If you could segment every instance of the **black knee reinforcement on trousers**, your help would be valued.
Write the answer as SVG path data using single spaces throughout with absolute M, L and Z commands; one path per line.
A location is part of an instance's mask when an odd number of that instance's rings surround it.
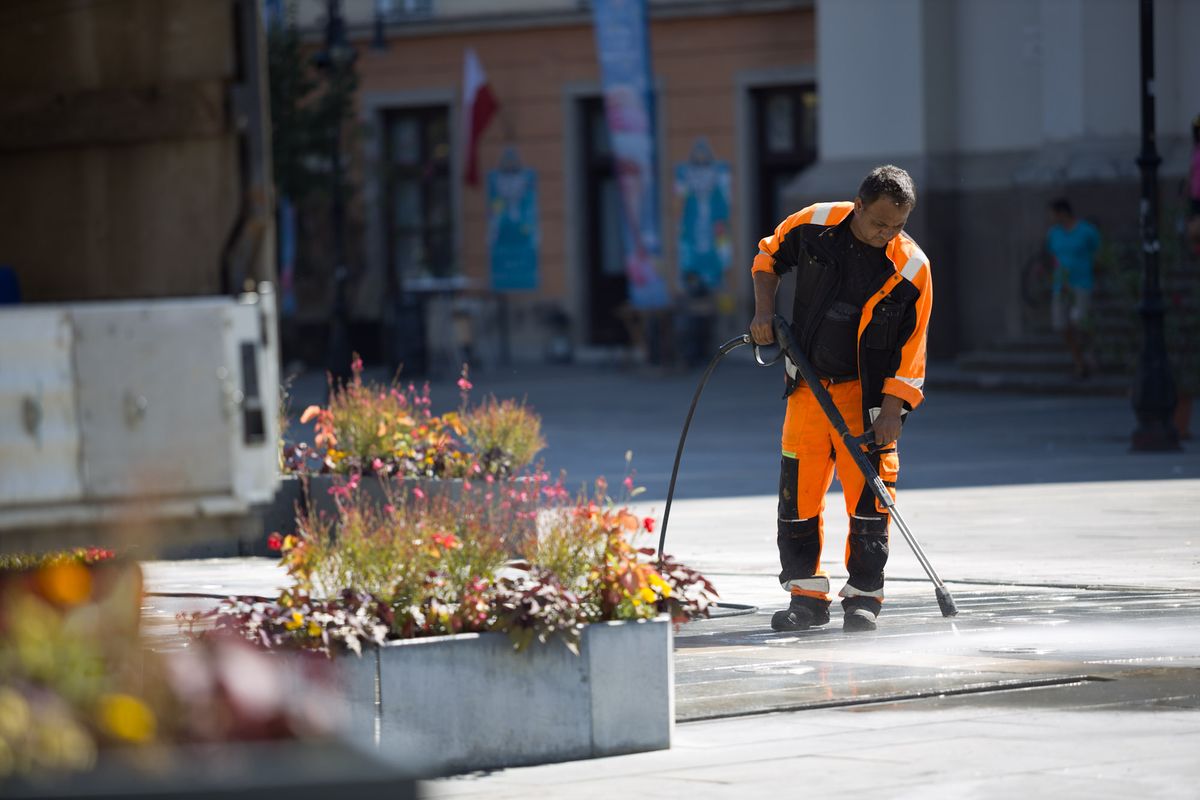
M 784 455 L 781 459 L 777 515 L 780 520 L 794 520 L 799 516 L 797 505 L 797 491 L 799 468 L 798 460 Z
M 821 548 L 819 518 L 814 517 L 806 520 L 778 520 L 777 544 L 781 565 L 780 582 L 785 583 L 790 580 L 812 577 L 817 571 Z
M 868 517 L 854 516 L 850 522 L 848 570 L 850 584 L 861 591 L 868 592 L 878 591 L 882 588 L 884 580 L 884 570 L 889 554 L 887 526 L 888 518 L 884 516 Z

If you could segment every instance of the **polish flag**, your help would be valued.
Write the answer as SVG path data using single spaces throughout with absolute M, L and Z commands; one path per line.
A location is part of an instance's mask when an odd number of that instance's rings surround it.
M 464 103 L 464 118 L 466 124 L 465 179 L 467 184 L 474 186 L 479 185 L 478 152 L 478 145 L 484 131 L 500 107 L 488 83 L 486 75 L 475 51 L 471 47 L 465 50 L 463 91 Z

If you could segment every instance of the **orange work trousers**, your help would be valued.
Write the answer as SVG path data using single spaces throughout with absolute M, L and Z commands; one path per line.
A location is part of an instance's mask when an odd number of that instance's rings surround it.
M 866 484 L 866 480 L 809 388 L 803 383 L 789 396 L 782 436 L 782 455 L 779 492 L 777 541 L 782 569 L 780 576 L 781 586 L 792 594 L 811 598 L 814 605 L 827 609 L 830 602 L 828 575 L 820 568 L 823 534 L 822 512 L 836 467 L 850 521 L 845 560 L 849 580 L 839 593 L 846 611 L 863 608 L 878 616 L 883 602 L 884 567 L 888 556 L 888 514 Z M 853 435 L 860 436 L 864 429 L 860 381 L 824 382 Z M 894 443 L 870 458 L 894 498 L 899 462 Z

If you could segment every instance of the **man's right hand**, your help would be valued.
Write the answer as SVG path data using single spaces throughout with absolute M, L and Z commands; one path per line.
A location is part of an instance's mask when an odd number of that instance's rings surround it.
M 757 345 L 769 345 L 774 343 L 775 339 L 773 328 L 773 313 L 757 311 L 750 325 L 750 331 L 752 338 Z

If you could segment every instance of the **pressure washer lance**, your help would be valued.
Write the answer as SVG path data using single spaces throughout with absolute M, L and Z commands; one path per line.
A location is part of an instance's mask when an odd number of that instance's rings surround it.
M 895 521 L 920 564 L 935 587 L 935 595 L 943 617 L 951 617 L 957 615 L 957 608 L 950 593 L 928 560 L 916 539 L 899 513 L 894 501 L 864 450 L 873 451 L 875 447 L 872 434 L 868 432 L 858 438 L 851 434 L 845 421 L 820 379 L 796 343 L 789 324 L 782 316 L 776 314 L 772 321 L 779 350 L 771 359 L 764 361 L 760 346 L 755 344 L 748 333 L 730 340 L 721 346 L 702 376 L 688 412 L 677 449 L 667 496 L 659 539 L 658 556 L 661 565 L 670 510 L 680 462 L 687 434 L 701 393 L 712 372 L 725 355 L 740 346 L 752 344 L 757 364 L 769 367 L 785 356 L 794 364 L 843 442 L 877 498 Z

